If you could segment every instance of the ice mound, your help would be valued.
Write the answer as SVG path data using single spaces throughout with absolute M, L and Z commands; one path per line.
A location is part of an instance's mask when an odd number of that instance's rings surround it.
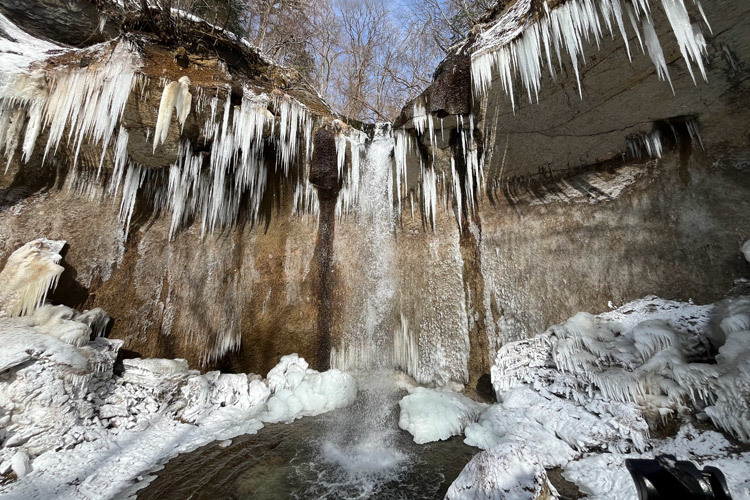
M 301 416 L 310 416 L 347 406 L 353 403 L 356 396 L 356 383 L 350 375 L 335 369 L 321 373 L 308 368 L 307 362 L 296 354 L 282 356 L 278 365 L 268 372 L 268 385 L 272 394 L 267 403 L 267 410 L 261 418 L 266 422 L 289 422 Z
M 540 464 L 532 450 L 519 443 L 502 443 L 486 451 L 477 454 L 466 466 L 450 487 L 445 497 L 446 500 L 492 500 L 496 499 L 513 500 L 536 500 L 541 498 L 556 497 L 556 492 L 549 482 L 544 467 Z
M 66 241 L 41 238 L 25 244 L 10 255 L 3 269 L 0 273 L 0 318 L 24 315 L 32 312 L 38 307 L 44 303 L 48 291 L 56 286 L 59 277 L 63 271 L 63 267 L 59 265 L 61 258 L 60 253 Z
M 417 387 L 412 393 L 402 398 L 399 404 L 401 411 L 399 421 L 399 427 L 411 433 L 414 437 L 414 441 L 419 444 L 446 439 L 456 435 L 460 435 L 468 424 L 476 422 L 480 415 L 487 405 L 475 401 L 461 394 L 447 391 L 440 391 Z

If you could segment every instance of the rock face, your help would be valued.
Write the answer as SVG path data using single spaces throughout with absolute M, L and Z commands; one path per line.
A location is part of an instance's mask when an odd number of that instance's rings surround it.
M 747 275 L 748 269 L 737 250 L 749 233 L 750 149 L 743 126 L 747 121 L 748 75 L 744 62 L 750 53 L 750 37 L 739 21 L 749 13 L 745 2 L 719 1 L 706 12 L 713 33 L 707 35 L 707 81 L 693 82 L 661 7 L 654 6 L 653 22 L 664 51 L 675 94 L 666 81 L 660 81 L 648 55 L 642 53 L 633 30 L 628 31 L 633 63 L 629 63 L 625 45 L 619 35 L 603 37 L 599 48 L 593 43 L 584 43 L 585 64 L 580 64 L 582 98 L 569 60 L 563 54 L 563 67 L 553 79 L 543 67 L 539 97 L 530 104 L 517 78 L 514 110 L 497 73 L 486 96 L 474 99 L 475 134 L 483 142 L 486 189 L 472 224 L 461 231 L 474 237 L 462 237 L 463 280 L 475 290 L 483 290 L 481 300 L 467 294 L 468 318 L 482 318 L 491 360 L 500 344 L 527 336 L 582 309 L 606 310 L 608 303 L 621 304 L 649 292 L 675 299 L 709 302 L 720 297 L 735 278 Z M 436 119 L 442 117 L 444 88 L 461 77 L 443 72 L 420 98 Z M 633 154 L 639 140 L 651 134 L 660 134 L 664 150 L 661 157 Z M 451 166 L 445 156 L 449 144 L 436 133 L 435 168 L 451 176 Z M 414 106 L 409 104 L 397 121 L 408 129 L 417 126 Z M 486 369 L 472 350 L 472 375 Z M 436 128 L 455 126 L 453 117 L 445 117 Z M 419 169 L 411 162 L 409 175 L 417 178 Z M 692 21 L 700 19 L 699 13 L 690 11 Z M 448 66 L 457 70 L 460 66 L 449 59 Z M 472 347 L 484 339 L 472 336 Z M 427 132 L 420 139 L 429 148 Z
M 544 73 L 538 104 L 518 97 L 514 111 L 498 80 L 484 98 L 471 98 L 468 55 L 449 58 L 422 99 L 436 121 L 436 147 L 429 151 L 438 178 L 435 229 L 419 198 L 427 191 L 417 157 L 408 156 L 400 216 L 391 240 L 393 294 L 380 322 L 384 336 L 408 327 L 408 340 L 417 354 L 410 372 L 423 382 L 468 382 L 474 387 L 487 384 L 490 362 L 500 345 L 545 329 L 581 310 L 598 311 L 648 294 L 707 303 L 718 299 L 733 279 L 747 274 L 747 264 L 737 250 L 750 235 L 750 150 L 745 129 L 748 118 L 750 35 L 741 23 L 750 7 L 740 0 L 723 0 L 704 6 L 714 34 L 706 32 L 708 81 L 692 82 L 661 9 L 654 7 L 654 21 L 675 90 L 674 96 L 630 31 L 631 65 L 620 37 L 584 44 L 586 64 L 581 67 L 582 100 L 568 61 L 554 81 Z M 42 160 L 49 131 L 43 128 L 27 162 L 21 159 L 22 140 L 0 184 L 0 266 L 21 244 L 41 236 L 69 241 L 60 263 L 66 270 L 51 301 L 77 307 L 102 307 L 113 319 L 111 335 L 124 341 L 121 352 L 144 357 L 186 358 L 191 366 L 266 373 L 283 353 L 298 352 L 319 369 L 326 367 L 330 348 L 357 334 L 370 276 L 362 272 L 362 255 L 377 255 L 381 249 L 367 249 L 370 226 L 364 217 L 335 218 L 339 182 L 333 128 L 317 136 L 333 118 L 326 106 L 277 68 L 244 67 L 242 76 L 218 58 L 188 51 L 188 68 L 175 60 L 173 49 L 144 41 L 139 51 L 141 80 L 128 99 L 120 122 L 129 133 L 127 158 L 141 166 L 144 185 L 169 186 L 169 173 L 188 140 L 194 154 L 210 155 L 218 144 L 205 129 L 216 87 L 222 88 L 214 123 L 221 124 L 226 96 L 232 117 L 245 98 L 243 83 L 270 97 L 262 137 L 268 177 L 254 217 L 239 217 L 235 222 L 206 233 L 200 212 L 184 216 L 175 232 L 169 207 L 157 205 L 164 192 L 142 188 L 132 199 L 133 213 L 127 233 L 117 212 L 124 195 L 94 189 L 70 166 L 74 148 L 63 140 L 54 159 Z M 484 183 L 475 189 L 476 208 L 449 198 L 452 180 L 450 153 L 461 141 L 454 129 L 460 112 L 484 155 Z M 306 137 L 316 138 L 309 180 L 305 178 L 307 150 L 300 131 L 297 160 L 283 176 L 276 164 L 282 110 L 273 100 L 283 93 L 303 104 L 316 124 Z M 153 150 L 153 130 L 165 84 L 189 76 L 194 106 L 183 127 L 173 119 L 165 142 Z M 655 131 L 663 135 L 661 158 L 627 156 L 628 147 Z M 47 72 L 82 66 L 82 57 L 68 54 L 45 64 Z M 102 148 L 83 143 L 81 157 L 91 158 L 87 170 L 94 179 Z M 114 175 L 115 135 L 103 166 L 104 180 Z M 396 125 L 414 128 L 414 106 L 409 105 Z M 466 165 L 457 165 L 459 185 L 467 183 Z M 10 3 L 3 12 L 24 23 Z M 430 149 L 425 132 L 417 149 Z M 242 194 L 242 214 L 249 198 Z M 200 175 L 212 170 L 206 161 Z

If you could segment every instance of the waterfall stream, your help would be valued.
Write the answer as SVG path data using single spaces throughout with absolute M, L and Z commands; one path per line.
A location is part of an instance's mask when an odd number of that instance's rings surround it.
M 331 351 L 331 367 L 351 373 L 357 381 L 358 391 L 356 402 L 349 407 L 282 426 L 271 425 L 257 435 L 239 438 L 226 448 L 217 443 L 173 460 L 151 485 L 139 493 L 139 498 L 180 498 L 181 492 L 190 492 L 191 498 L 214 498 L 229 490 L 257 499 L 274 498 L 361 499 L 425 499 L 442 498 L 449 485 L 476 451 L 458 438 L 417 446 L 410 435 L 399 428 L 399 401 L 406 393 L 399 383 L 403 376 L 396 368 L 415 367 L 417 352 L 410 342 L 403 317 L 399 319 L 398 272 L 392 190 L 394 138 L 389 124 L 378 124 L 364 149 L 358 197 L 345 221 L 354 227 L 360 237 L 348 258 L 357 260 L 357 286 L 355 302 L 346 306 L 351 319 L 338 347 Z M 197 469 L 209 475 L 197 482 L 193 478 Z
M 391 192 L 392 186 L 394 140 L 389 124 L 378 124 L 366 148 L 360 181 L 359 196 L 352 215 L 355 219 L 353 223 L 363 237 L 357 241 L 356 256 L 362 286 L 358 294 L 358 310 L 349 331 L 345 332 L 340 347 L 331 350 L 331 366 L 348 372 L 392 366 L 392 326 L 389 322 L 394 305 L 397 291 L 395 262 L 396 246 L 394 231 L 395 227 Z

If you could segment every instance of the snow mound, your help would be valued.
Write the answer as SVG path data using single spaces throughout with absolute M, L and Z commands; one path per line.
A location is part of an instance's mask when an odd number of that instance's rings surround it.
M 750 261 L 750 240 L 748 240 L 742 245 L 741 250 L 745 258 L 749 263 Z
M 402 398 L 399 404 L 401 411 L 399 421 L 399 427 L 411 433 L 414 437 L 414 441 L 419 444 L 448 439 L 453 436 L 462 434 L 467 425 L 476 421 L 487 405 L 475 401 L 459 393 L 440 391 L 417 387 L 412 393 Z
M 449 488 L 445 500 L 492 500 L 496 499 L 513 500 L 535 500 L 547 497 L 557 493 L 548 481 L 545 469 L 536 458 L 534 451 L 519 443 L 502 443 L 486 451 L 477 454 L 466 466 Z
M 58 264 L 62 258 L 60 252 L 65 245 L 65 241 L 40 238 L 25 244 L 10 255 L 3 269 L 0 273 L 0 318 L 24 315 L 30 313 L 43 304 L 50 288 L 54 289 L 64 268 Z

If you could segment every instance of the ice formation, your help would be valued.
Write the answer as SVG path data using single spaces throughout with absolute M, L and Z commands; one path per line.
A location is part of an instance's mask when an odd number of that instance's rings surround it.
M 309 364 L 294 354 L 282 357 L 278 365 L 268 373 L 268 385 L 271 391 L 271 395 L 267 402 L 267 411 L 261 417 L 264 422 L 288 422 L 305 415 L 314 415 L 353 404 L 356 394 L 356 384 L 350 375 L 335 369 L 322 373 L 307 368 Z
M 46 323 L 30 317 L 0 319 L 0 338 L 4 347 L 0 356 L 0 434 L 5 438 L 0 453 L 0 471 L 19 468 L 21 453 L 33 458 L 27 478 L 0 488 L 3 493 L 25 497 L 69 497 L 80 495 L 107 498 L 123 496 L 133 478 L 180 452 L 186 452 L 216 439 L 227 439 L 240 434 L 257 432 L 265 422 L 290 421 L 304 415 L 313 415 L 351 404 L 357 391 L 351 376 L 337 371 L 320 373 L 304 369 L 299 378 L 290 366 L 307 366 L 297 355 L 286 356 L 269 374 L 268 383 L 257 375 L 210 373 L 203 374 L 189 369 L 185 360 L 125 359 L 122 375 L 113 375 L 113 367 L 121 341 L 98 338 L 84 342 L 65 342 L 65 322 Z M 85 315 L 66 308 L 72 317 L 70 322 L 85 321 Z M 88 329 L 86 322 L 78 324 L 81 329 Z
M 170 240 L 176 234 L 177 230 L 193 218 L 199 216 L 203 235 L 212 232 L 218 227 L 231 227 L 242 214 L 243 196 L 250 198 L 244 212 L 251 221 L 257 218 L 269 176 L 269 159 L 264 157 L 264 150 L 269 141 L 273 141 L 276 118 L 268 109 L 271 105 L 280 112 L 279 134 L 275 142 L 276 150 L 275 169 L 286 177 L 294 161 L 298 161 L 298 142 L 304 142 L 304 156 L 299 161 L 303 162 L 305 175 L 309 174 L 309 161 L 311 154 L 312 119 L 304 105 L 288 96 L 270 96 L 255 93 L 252 89 L 244 88 L 240 105 L 233 105 L 227 88 L 223 106 L 218 94 L 209 100 L 207 118 L 202 127 L 202 135 L 213 142 L 210 152 L 195 152 L 189 141 L 180 141 L 177 161 L 169 169 L 166 183 L 155 173 L 153 178 L 147 177 L 141 166 L 123 159 L 116 161 L 115 179 L 124 176 L 118 166 L 128 164 L 124 177 L 121 215 L 126 228 L 131 215 L 137 192 L 142 189 L 150 191 L 155 210 L 166 209 L 171 210 Z M 309 181 L 305 176 L 300 183 L 308 188 L 304 199 L 297 198 L 296 208 L 313 210 L 318 197 L 311 192 Z
M 546 498 L 554 492 L 552 498 L 556 498 L 556 491 L 549 482 L 545 469 L 536 459 L 535 455 L 521 443 L 506 443 L 475 455 L 451 485 L 445 496 L 445 500 L 492 500 L 496 499 L 519 500 L 534 500 Z
M 192 103 L 192 95 L 189 90 L 191 82 L 188 76 L 182 76 L 178 81 L 169 83 L 164 89 L 160 103 L 156 125 L 155 124 L 153 151 L 158 145 L 165 142 L 172 117 L 172 110 L 175 109 L 177 118 L 181 126 L 184 127 L 185 121 L 190 112 Z
M 314 415 L 353 403 L 357 389 L 352 376 L 336 370 L 320 373 L 311 369 L 297 354 L 286 356 L 269 372 L 267 380 L 252 374 L 224 374 L 217 371 L 200 374 L 181 359 L 124 359 L 121 374 L 114 375 L 114 364 L 123 341 L 103 338 L 109 318 L 101 308 L 80 312 L 62 305 L 39 305 L 38 301 L 31 301 L 35 308 L 24 309 L 21 316 L 0 318 L 0 460 L 0 475 L 12 470 L 20 480 L 0 487 L 0 493 L 23 498 L 93 497 L 98 498 L 128 497 L 135 477 L 150 470 L 167 459 L 217 439 L 227 439 L 240 434 L 257 432 L 265 422 L 290 421 L 305 415 Z M 41 239 L 24 246 L 10 258 L 1 276 L 18 285 L 24 278 L 33 283 L 48 282 L 45 272 L 32 272 L 55 264 L 64 243 Z
M 413 133 L 406 129 L 395 130 L 393 190 L 397 198 L 397 213 L 401 216 L 402 200 L 406 195 L 408 190 L 407 175 L 407 158 L 411 155 L 415 156 L 419 162 L 419 186 L 417 193 L 421 202 L 425 225 L 435 229 L 437 209 L 441 207 L 447 212 L 451 209 L 451 201 L 455 201 L 455 215 L 458 226 L 462 227 L 462 213 L 465 208 L 469 214 L 475 213 L 476 201 L 480 199 L 485 186 L 484 170 L 484 158 L 479 153 L 474 134 L 474 114 L 457 115 L 455 131 L 459 141 L 452 150 L 450 160 L 450 180 L 446 179 L 446 173 L 439 174 L 434 165 L 434 156 L 437 150 L 437 138 L 434 125 L 434 117 L 428 112 L 422 99 L 417 99 L 413 105 Z M 422 150 L 417 145 L 419 140 L 428 142 L 431 160 L 424 159 Z M 460 163 L 465 168 L 463 180 L 459 177 L 456 165 Z M 408 191 L 412 205 L 412 219 L 413 217 L 413 191 Z M 444 141 L 444 126 L 441 119 L 441 135 Z
M 414 441 L 419 444 L 448 439 L 453 436 L 462 434 L 465 427 L 478 419 L 486 405 L 476 402 L 461 394 L 449 391 L 440 391 L 417 387 L 411 393 L 400 400 L 399 404 L 401 411 L 399 421 L 399 427 L 411 433 L 414 437 Z
M 484 94 L 491 87 L 494 73 L 498 74 L 504 91 L 510 96 L 513 108 L 515 108 L 514 75 L 518 76 L 530 102 L 537 99 L 541 83 L 542 69 L 545 64 L 551 76 L 556 76 L 552 52 L 562 68 L 561 48 L 567 52 L 577 81 L 580 97 L 582 94 L 579 66 L 585 62 L 584 43 L 593 39 L 598 47 L 604 34 L 604 25 L 611 34 L 615 24 L 624 42 L 629 59 L 631 55 L 624 13 L 627 13 L 642 48 L 644 39 L 650 56 L 656 67 L 659 77 L 670 81 L 666 61 L 653 25 L 650 0 L 570 0 L 551 10 L 544 2 L 545 13 L 535 21 L 530 0 L 522 0 L 517 2 L 496 22 L 478 37 L 472 49 L 472 80 L 475 97 Z M 705 80 L 706 43 L 699 23 L 691 23 L 684 0 L 661 0 L 661 4 L 679 45 L 681 54 L 694 81 L 692 65 L 696 64 Z M 708 24 L 699 0 L 694 0 L 696 5 L 706 26 Z M 637 20 L 641 20 L 644 33 L 640 33 Z
M 709 329 L 707 325 L 709 307 L 692 311 L 702 326 L 702 332 L 684 323 L 683 318 L 655 318 L 628 325 L 609 320 L 607 316 L 595 317 L 586 313 L 580 313 L 561 325 L 557 325 L 534 340 L 508 344 L 500 349 L 493 371 L 493 383 L 499 394 L 522 382 L 529 383 L 527 376 L 537 377 L 546 367 L 555 373 L 557 390 L 563 392 L 597 394 L 606 401 L 637 405 L 645 412 L 663 418 L 685 411 L 689 403 L 706 413 L 716 425 L 746 441 L 750 439 L 748 391 L 743 374 L 745 370 L 743 359 L 750 325 L 750 299 L 738 298 L 717 305 L 716 309 L 720 314 L 718 329 L 726 340 L 720 347 L 715 364 L 708 364 L 706 346 Z M 528 366 L 518 359 L 519 354 L 534 352 Z
M 149 169 L 133 160 L 128 152 L 129 132 L 120 121 L 131 94 L 139 94 L 142 101 L 148 93 L 148 78 L 140 72 L 141 60 L 136 47 L 126 42 L 100 44 L 87 49 L 66 49 L 91 61 L 86 68 L 61 64 L 42 66 L 47 53 L 59 48 L 25 34 L 3 16 L 0 28 L 15 39 L 0 39 L 0 51 L 3 55 L 0 84 L 0 153 L 4 153 L 8 166 L 17 149 L 21 149 L 22 161 L 28 163 L 37 149 L 37 138 L 47 136 L 42 156 L 45 162 L 56 154 L 62 140 L 71 152 L 72 184 L 91 196 L 120 195 L 120 220 L 127 233 L 139 193 L 145 193 L 156 211 L 167 209 L 172 210 L 171 239 L 179 228 L 199 214 L 203 233 L 235 224 L 247 197 L 247 217 L 255 221 L 271 169 L 288 178 L 293 165 L 301 165 L 299 184 L 307 187 L 306 195 L 297 197 L 303 211 L 316 211 L 316 199 L 307 180 L 312 147 L 313 118 L 305 106 L 289 95 L 276 93 L 271 97 L 244 87 L 241 105 L 233 105 L 229 86 L 217 88 L 212 98 L 204 88 L 197 87 L 193 97 L 190 78 L 182 75 L 176 82 L 162 77 L 164 87 L 153 134 L 153 151 L 166 140 L 174 111 L 182 128 L 192 109 L 207 115 L 200 133 L 211 145 L 210 152 L 196 152 L 197 145 L 185 140 L 180 141 L 177 161 L 167 169 Z M 108 177 L 108 187 L 102 190 L 100 174 L 107 158 L 112 160 L 112 175 Z M 353 158 L 350 184 L 356 193 L 357 163 Z M 25 53 L 31 51 L 40 56 L 18 59 L 5 53 Z M 84 145 L 97 146 L 102 152 L 95 160 Z M 275 148 L 275 159 L 263 157 L 268 144 Z M 88 174 L 91 167 L 96 168 L 96 177 Z
M 10 255 L 4 267 L 0 273 L 0 317 L 17 316 L 29 314 L 44 303 L 48 292 L 54 289 L 60 276 L 64 269 L 59 263 L 62 258 L 60 254 L 66 241 L 58 241 L 41 238 L 25 244 Z
M 345 124 L 339 120 L 334 120 L 333 125 L 335 132 L 335 144 L 337 155 L 338 178 L 343 182 L 338 195 L 335 211 L 338 220 L 351 212 L 358 204 L 361 185 L 361 157 L 365 150 L 366 134 Z M 346 169 L 347 149 L 349 153 L 349 162 L 350 168 Z
M 498 455 L 510 455 L 513 447 L 524 447 L 523 459 L 545 468 L 562 467 L 566 476 L 594 498 L 636 498 L 632 483 L 622 465 L 625 458 L 671 452 L 687 459 L 710 459 L 727 466 L 730 486 L 742 499 L 750 494 L 746 478 L 750 468 L 746 455 L 730 459 L 728 449 L 716 450 L 716 442 L 729 443 L 715 431 L 697 431 L 687 423 L 677 436 L 661 441 L 650 438 L 648 419 L 652 426 L 693 408 L 699 419 L 711 419 L 715 425 L 747 442 L 750 399 L 747 362 L 750 346 L 750 297 L 730 298 L 708 307 L 647 297 L 598 316 L 581 313 L 533 338 L 506 344 L 498 351 L 491 375 L 499 402 L 483 411 L 478 420 L 465 427 L 466 443 L 488 451 L 474 459 L 483 463 Z M 483 498 L 469 493 L 500 480 L 512 481 L 489 463 L 482 471 L 468 466 L 448 492 L 466 494 L 455 498 Z M 709 340 L 718 351 L 713 364 L 710 360 Z

